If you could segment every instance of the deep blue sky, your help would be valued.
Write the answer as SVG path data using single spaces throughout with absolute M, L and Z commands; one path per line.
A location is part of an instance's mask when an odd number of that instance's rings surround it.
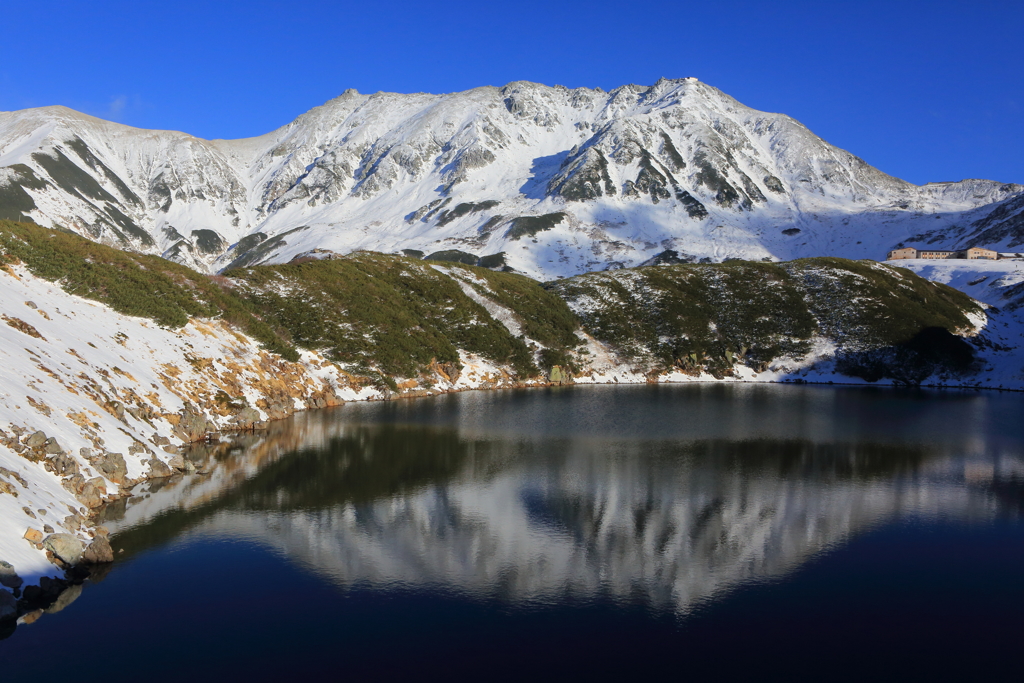
M 851 151 L 882 170 L 917 183 L 977 177 L 1024 183 L 1024 1 L 888 0 L 789 2 L 783 0 L 678 2 L 646 1 L 362 2 L 277 1 L 71 2 L 4 0 L 0 6 L 0 111 L 59 104 L 135 126 L 181 130 L 204 138 L 232 138 L 264 134 L 351 87 L 363 92 L 449 92 L 519 80 L 610 89 L 625 83 L 651 84 L 660 77 L 695 76 L 758 109 L 788 113 L 830 142 Z

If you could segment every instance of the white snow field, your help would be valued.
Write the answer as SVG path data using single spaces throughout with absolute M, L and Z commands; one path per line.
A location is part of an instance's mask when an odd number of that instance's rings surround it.
M 826 142 L 789 116 L 756 111 L 692 77 L 643 86 L 625 85 L 610 92 L 520 82 L 444 95 L 346 92 L 277 130 L 253 139 L 205 141 L 179 132 L 138 130 L 57 107 L 0 113 L 0 205 L 10 217 L 25 216 L 45 226 L 59 225 L 115 246 L 159 254 L 204 270 L 219 270 L 232 263 L 283 262 L 312 249 L 434 252 L 455 249 L 477 256 L 504 254 L 505 264 L 541 281 L 611 267 L 637 265 L 669 249 L 681 258 L 780 260 L 819 255 L 882 259 L 890 248 L 903 243 L 938 247 L 986 246 L 1006 251 L 1024 242 L 1024 186 L 980 179 L 915 185 L 890 176 Z

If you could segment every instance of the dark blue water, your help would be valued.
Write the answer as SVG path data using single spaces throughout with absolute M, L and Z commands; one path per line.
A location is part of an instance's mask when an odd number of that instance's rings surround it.
M 144 487 L 127 507 L 107 511 L 115 549 L 125 550 L 107 575 L 88 580 L 73 603 L 17 628 L 0 646 L 3 680 L 264 680 L 328 678 L 519 679 L 658 677 L 739 680 L 1019 680 L 1024 619 L 1024 400 L 1016 394 L 902 392 L 816 387 L 729 387 L 704 385 L 481 393 L 319 411 L 277 424 L 269 433 L 191 456 L 209 473 Z

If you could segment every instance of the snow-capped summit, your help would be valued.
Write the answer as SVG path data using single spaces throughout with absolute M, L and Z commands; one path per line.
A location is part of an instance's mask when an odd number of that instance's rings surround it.
M 895 245 L 914 240 L 947 248 L 976 244 L 1009 251 L 1024 242 L 1024 186 L 979 180 L 914 185 L 885 174 L 851 154 L 828 144 L 790 117 L 753 110 L 691 76 L 647 86 L 625 85 L 610 91 L 519 82 L 443 95 L 346 92 L 274 132 L 252 139 L 205 141 L 182 133 L 133 129 L 57 107 L 0 113 L 0 218 L 28 218 L 44 225 L 59 225 L 100 241 L 154 253 L 204 269 L 217 270 L 234 263 L 282 262 L 316 247 L 342 253 L 356 249 L 414 253 L 459 252 L 461 260 L 489 256 L 488 265 L 506 265 L 543 280 L 618 265 L 636 265 L 670 249 L 680 259 L 784 259 L 814 255 L 879 258 Z

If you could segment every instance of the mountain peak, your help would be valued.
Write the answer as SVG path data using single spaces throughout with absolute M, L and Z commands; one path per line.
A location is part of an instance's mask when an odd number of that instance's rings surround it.
M 275 131 L 253 139 L 206 141 L 176 132 L 135 130 L 58 106 L 0 114 L 0 214 L 66 227 L 125 248 L 154 252 L 197 267 L 213 269 L 240 262 L 285 261 L 309 249 L 445 252 L 472 254 L 544 279 L 603 268 L 641 263 L 666 250 L 697 259 L 745 258 L 774 260 L 822 254 L 880 258 L 894 244 L 925 235 L 937 245 L 971 240 L 972 228 L 1022 191 L 1020 186 L 973 180 L 915 186 L 880 172 L 846 151 L 833 147 L 787 116 L 753 110 L 692 76 L 612 89 L 561 87 L 522 81 L 447 94 L 359 93 L 352 88 Z M 1003 235 L 997 247 L 1009 249 L 1024 241 L 1024 229 L 994 230 L 985 222 L 986 235 Z

